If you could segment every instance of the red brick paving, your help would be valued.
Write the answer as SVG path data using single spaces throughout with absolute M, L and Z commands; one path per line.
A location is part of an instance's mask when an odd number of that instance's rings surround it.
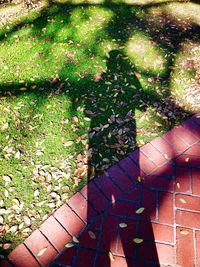
M 182 125 L 159 137 L 135 151 L 115 166 L 109 169 L 107 173 L 91 182 L 72 198 L 45 221 L 40 228 L 9 254 L 8 258 L 0 262 L 0 267 L 28 267 L 47 266 L 56 267 L 60 266 L 83 267 L 142 267 L 159 266 L 200 267 L 200 154 L 200 120 L 197 114 Z M 65 244 L 71 242 L 74 246 L 66 249 Z M 72 242 L 72 236 L 76 236 L 79 242 Z M 135 237 L 140 239 L 140 244 L 134 242 Z M 141 208 L 145 209 L 139 214 Z

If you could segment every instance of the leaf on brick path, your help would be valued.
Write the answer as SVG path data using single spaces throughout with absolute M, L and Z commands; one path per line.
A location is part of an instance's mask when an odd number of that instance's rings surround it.
M 185 230 L 180 230 L 180 233 L 183 235 L 188 235 L 189 233 L 189 231 Z
M 127 226 L 127 224 L 125 223 L 120 223 L 119 226 L 121 228 L 126 228 Z
M 146 209 L 144 207 L 140 207 L 142 208 L 139 208 L 136 210 L 136 214 L 140 214 L 144 212 L 143 211 Z
M 139 175 L 138 177 L 138 181 L 140 184 L 141 180 L 141 177 Z
M 79 243 L 79 241 L 74 235 L 73 237 L 73 242 L 75 243 Z
M 164 154 L 164 156 L 166 159 L 170 159 L 169 158 L 167 154 Z
M 71 248 L 75 246 L 75 244 L 71 242 L 69 243 L 68 243 L 64 246 L 67 248 Z
M 143 242 L 144 240 L 140 238 L 134 238 L 133 241 L 134 243 L 139 244 Z
M 185 157 L 185 162 L 189 162 L 189 157 L 187 157 L 186 159 Z
M 176 184 L 178 189 L 180 188 L 180 183 L 178 183 Z
M 68 141 L 64 143 L 64 147 L 71 147 L 69 146 L 73 145 L 74 142 L 72 141 Z
M 115 260 L 113 255 L 111 251 L 109 251 L 108 255 L 110 260 L 113 261 Z
M 37 255 L 39 258 L 41 256 L 46 252 L 47 248 L 46 246 L 45 248 L 41 249 Z
M 185 199 L 181 198 L 180 197 L 180 201 L 185 204 L 187 203 Z
M 95 236 L 94 232 L 90 231 L 88 231 L 88 233 L 91 239 L 96 239 L 96 234 Z

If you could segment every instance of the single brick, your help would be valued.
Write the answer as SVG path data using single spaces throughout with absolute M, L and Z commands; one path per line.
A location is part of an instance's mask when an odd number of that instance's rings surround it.
M 118 202 L 113 205 L 113 206 L 108 209 L 108 213 L 110 214 L 114 214 L 122 216 L 134 217 L 135 215 L 135 211 L 137 208 L 137 204 L 133 202 L 118 201 Z
M 170 162 L 169 162 L 164 165 L 158 168 L 154 171 L 153 172 L 151 175 L 156 175 L 163 176 L 171 178 L 171 177 L 174 173 L 174 167 L 172 163 Z
M 191 145 L 198 141 L 198 138 L 191 134 L 188 130 L 181 126 L 173 129 L 175 129 L 175 134 L 186 143 L 186 144 Z
M 119 162 L 120 167 L 122 168 L 126 175 L 127 174 L 134 182 L 137 181 L 139 175 L 140 176 L 144 176 L 144 174 L 140 169 L 132 160 L 127 157 L 127 158 L 124 159 Z
M 174 243 L 174 229 L 173 227 L 157 223 L 145 222 L 140 222 L 139 227 L 139 233 L 143 238 L 157 241 L 162 242 L 170 243 Z
M 46 266 L 47 265 L 54 259 L 57 254 L 57 252 L 54 248 L 48 241 L 41 233 L 39 230 L 35 230 L 24 242 L 25 244 L 30 250 L 38 260 L 40 263 Z
M 95 182 L 90 182 L 89 184 L 84 187 L 81 191 L 81 194 L 90 202 L 88 203 L 92 203 L 92 205 L 95 209 L 98 212 L 102 212 L 109 204 L 109 202 L 105 197 L 99 190 L 95 184 L 93 183 Z
M 153 141 L 150 142 L 155 148 L 161 152 L 168 161 L 172 159 L 176 154 L 177 156 L 177 153 L 172 143 L 169 146 L 169 143 L 162 138 L 160 137 L 155 138 Z
M 63 250 L 63 252 L 54 260 L 55 264 L 59 264 L 63 265 L 61 264 L 68 266 L 72 266 L 73 262 L 76 257 L 77 253 L 77 249 L 74 247 L 71 248 Z
M 184 154 L 185 155 L 180 155 L 177 159 L 176 157 L 176 162 L 177 166 L 193 167 L 199 167 L 200 165 L 200 157 L 197 156 Z
M 173 195 L 172 193 L 164 192 L 159 192 L 158 197 L 158 206 L 159 204 L 158 211 L 158 221 L 162 223 L 173 224 L 174 220 L 174 214 L 173 199 Z
M 190 210 L 195 211 L 196 211 L 200 212 L 200 197 L 196 197 L 183 194 L 177 194 L 176 197 L 176 207 Z
M 182 126 L 198 138 L 200 138 L 200 125 L 199 125 L 195 123 L 191 120 L 186 121 L 185 124 L 184 122 Z
M 11 262 L 17 267 L 40 267 L 40 265 L 35 259 L 25 246 L 24 244 L 21 244 L 15 248 L 9 255 L 8 257 Z
M 169 179 L 161 176 L 157 176 L 149 175 L 151 176 L 147 176 L 144 181 L 144 186 L 149 188 L 162 190 L 166 190 L 170 191 L 174 190 L 174 184 L 173 179 Z
M 166 264 L 173 265 L 175 260 L 175 256 L 174 247 L 170 245 L 164 244 L 155 243 L 151 241 L 148 241 L 144 240 L 143 242 L 138 245 L 137 245 L 139 257 L 140 257 L 143 259 L 159 262 L 160 264 L 164 263 Z
M 81 247 L 94 248 L 96 248 L 97 247 L 98 237 L 100 233 L 98 233 L 100 232 L 95 230 L 88 228 L 90 229 L 86 229 L 83 233 L 82 232 L 79 238 L 78 239 L 81 245 Z
M 179 266 L 195 266 L 194 263 L 194 248 L 193 231 L 189 229 L 181 227 L 177 227 L 176 230 L 176 261 L 177 259 L 176 265 Z
M 191 147 L 184 152 L 184 154 L 190 155 L 199 156 L 200 150 L 200 143 L 198 143 L 191 146 Z
M 180 139 L 176 134 L 177 128 L 175 128 L 170 131 L 166 133 L 161 137 L 166 140 L 169 144 L 173 144 L 174 149 L 179 153 L 181 153 L 186 150 L 189 146 L 189 144 L 185 143 L 184 140 Z
M 63 226 L 69 233 L 73 235 L 77 235 L 81 229 L 82 230 L 85 226 L 85 223 L 66 205 L 64 205 L 60 207 L 53 215 Z
M 196 245 L 197 259 L 196 266 L 200 267 L 198 266 L 200 266 L 200 231 L 196 231 L 195 233 Z
M 95 258 L 95 253 L 97 252 L 87 249 L 81 248 L 78 253 L 77 259 L 76 262 L 76 266 L 80 267 L 84 267 L 88 266 L 86 267 L 95 266 L 93 265 Z
M 129 178 L 125 175 L 126 174 L 116 165 L 112 167 L 108 170 L 108 173 L 112 178 L 118 185 L 121 189 L 125 191 L 129 189 L 133 184 Z
M 200 214 L 195 212 L 185 211 L 181 210 L 177 210 L 176 213 L 176 223 L 179 225 L 192 228 L 196 228 L 200 229 Z
M 114 253 L 116 252 L 117 240 L 117 236 L 119 224 L 120 221 L 119 218 L 115 216 L 111 216 L 107 215 L 104 220 L 103 228 L 102 229 L 101 238 L 99 246 L 100 249 L 108 251 L 108 252 L 111 251 Z
M 200 195 L 200 170 L 198 169 L 192 169 L 192 193 L 198 195 Z
M 182 192 L 187 193 L 191 192 L 191 183 L 190 170 L 188 168 L 180 167 L 176 167 L 175 176 L 175 191 L 178 192 Z
M 121 199 L 124 200 L 134 201 L 138 201 L 140 198 L 141 193 L 142 191 L 142 187 L 138 186 L 135 186 L 133 189 L 128 192 L 129 193 L 123 194 L 123 195 Z
M 167 159 L 163 156 L 164 155 L 160 153 L 162 152 L 160 152 L 153 146 L 149 143 L 146 144 L 140 148 L 140 152 L 141 151 L 154 162 L 154 164 L 158 166 L 162 165 L 167 162 Z
M 137 149 L 139 150 L 137 150 L 133 153 L 128 156 L 134 161 L 136 165 L 138 165 L 145 174 L 149 174 L 150 173 L 155 169 L 156 169 L 157 166 L 155 165 L 151 159 L 141 152 L 141 150 Z
M 157 205 L 156 200 L 156 192 L 154 191 L 149 190 L 144 188 L 142 192 L 142 200 L 141 207 L 144 207 L 145 209 L 142 215 L 142 217 L 144 217 L 148 220 L 150 219 L 155 220 L 156 218 Z
M 97 212 L 91 207 L 86 199 L 78 192 L 72 197 L 71 197 L 68 203 L 68 204 L 76 213 L 77 214 L 83 219 L 83 221 L 87 222 L 89 220 L 93 217 L 97 215 Z
M 53 216 L 51 216 L 41 225 L 40 230 L 54 246 L 58 251 L 61 251 L 64 247 L 66 244 L 70 242 L 72 238 L 65 230 L 57 221 Z
M 105 175 L 101 176 L 99 176 L 99 177 L 95 179 L 94 183 L 101 189 L 110 201 L 113 201 L 121 196 L 122 193 L 118 187 L 114 184 L 110 178 Z

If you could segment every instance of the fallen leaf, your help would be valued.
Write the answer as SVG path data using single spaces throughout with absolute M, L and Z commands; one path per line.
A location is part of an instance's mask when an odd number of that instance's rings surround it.
M 19 89 L 21 90 L 19 91 L 26 91 L 28 89 L 24 87 L 23 87 Z
M 88 232 L 89 236 L 91 237 L 89 238 L 96 239 L 96 235 L 93 233 L 95 232 L 89 231 Z
M 43 247 L 42 251 L 41 249 L 37 255 L 38 257 L 41 256 L 46 252 L 47 248 L 46 246 L 44 249 Z
M 141 214 L 145 209 L 146 208 L 142 207 L 136 210 L 136 214 Z
M 73 145 L 73 141 L 68 141 L 64 143 L 64 147 L 68 147 L 72 145 Z
M 189 157 L 185 158 L 185 162 L 189 162 L 189 158 L 187 158 Z
M 66 243 L 65 247 L 68 248 L 74 247 L 75 244 L 71 242 L 67 244 Z
M 112 252 L 110 251 L 108 255 L 111 261 L 114 261 L 114 258 Z
M 180 198 L 180 201 L 185 204 L 186 204 L 186 200 L 185 200 L 182 198 Z
M 143 239 L 139 238 L 134 238 L 133 241 L 134 243 L 139 244 L 143 242 Z
M 6 123 L 1 127 L 1 131 L 3 131 L 3 132 L 8 130 L 8 125 L 9 127 L 8 123 Z
M 141 177 L 139 175 L 138 177 L 138 181 L 140 184 L 141 180 Z
M 120 223 L 119 226 L 121 228 L 126 228 L 127 226 L 127 224 L 125 223 Z
M 190 232 L 186 230 L 182 230 L 179 232 L 183 235 L 188 235 L 189 233 Z
M 74 235 L 73 237 L 73 242 L 78 243 L 79 243 L 79 241 Z

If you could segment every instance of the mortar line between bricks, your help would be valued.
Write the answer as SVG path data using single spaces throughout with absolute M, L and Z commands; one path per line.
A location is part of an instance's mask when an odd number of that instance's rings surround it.
M 66 204 L 72 211 L 72 212 L 76 214 L 83 223 L 87 225 L 87 221 L 86 221 L 82 218 L 81 217 L 68 203 Z
M 123 195 L 124 191 L 120 186 L 115 180 L 116 179 L 112 178 L 111 174 L 110 176 L 108 172 L 105 173 L 106 177 L 108 177 L 113 183 L 113 185 L 114 183 L 116 187 L 117 185 L 117 187 L 121 192 Z
M 191 194 L 186 192 L 175 192 L 175 195 L 179 195 L 178 194 L 191 197 L 200 198 L 200 196 L 195 194 Z
M 41 264 L 35 255 L 24 242 L 23 244 L 26 248 L 31 254 L 33 257 L 37 262 L 40 266 L 41 267 L 46 267 L 42 264 Z
M 176 208 L 175 210 L 176 205 L 175 207 L 176 201 L 176 195 L 174 191 L 173 194 L 173 218 L 174 216 L 173 221 L 173 225 L 174 241 L 174 262 L 176 265 L 177 261 L 177 252 L 176 254 L 177 249 L 177 245 L 176 241 L 177 243 L 176 227 Z M 176 176 L 176 167 L 174 171 L 175 173 L 175 175 L 171 176 L 173 177 L 174 187 L 175 187 Z
M 40 229 L 38 229 L 40 233 L 44 236 L 45 240 L 46 238 L 47 240 L 52 246 L 56 251 L 58 254 L 59 252 L 59 251 L 49 239 Z
M 200 214 L 200 211 L 193 210 L 180 207 L 175 207 L 176 212 L 178 210 L 183 211 L 190 212 L 198 214 Z
M 189 173 L 190 181 L 189 185 L 190 183 L 190 190 L 191 196 L 193 192 L 192 187 L 192 168 L 190 168 Z
M 194 137 L 194 138 L 199 139 L 197 136 L 192 133 L 189 129 L 184 127 L 185 126 L 182 126 L 182 124 L 179 126 L 183 127 L 188 133 L 189 134 Z M 182 139 L 183 138 L 179 137 L 180 138 Z M 177 134 L 176 135 L 177 137 Z
M 197 259 L 198 261 L 197 257 L 197 253 L 196 246 L 197 248 L 196 237 L 196 233 L 194 229 L 193 232 L 193 239 L 194 253 L 194 267 L 198 267 L 197 264 Z
M 139 169 L 139 170 L 143 170 L 142 171 L 145 175 L 146 177 L 147 174 L 143 169 L 140 163 L 133 160 L 132 157 L 131 158 L 128 154 L 127 158 L 135 164 Z M 140 148 L 139 151 L 139 153 L 141 153 L 143 152 L 140 152 Z M 140 156 L 139 155 L 139 157 L 140 157 Z M 156 165 L 156 167 L 157 167 L 157 166 Z M 154 171 L 154 170 L 153 169 L 153 171 Z
M 69 230 L 65 228 L 55 216 L 54 218 L 66 232 L 73 238 L 73 235 L 68 231 Z

